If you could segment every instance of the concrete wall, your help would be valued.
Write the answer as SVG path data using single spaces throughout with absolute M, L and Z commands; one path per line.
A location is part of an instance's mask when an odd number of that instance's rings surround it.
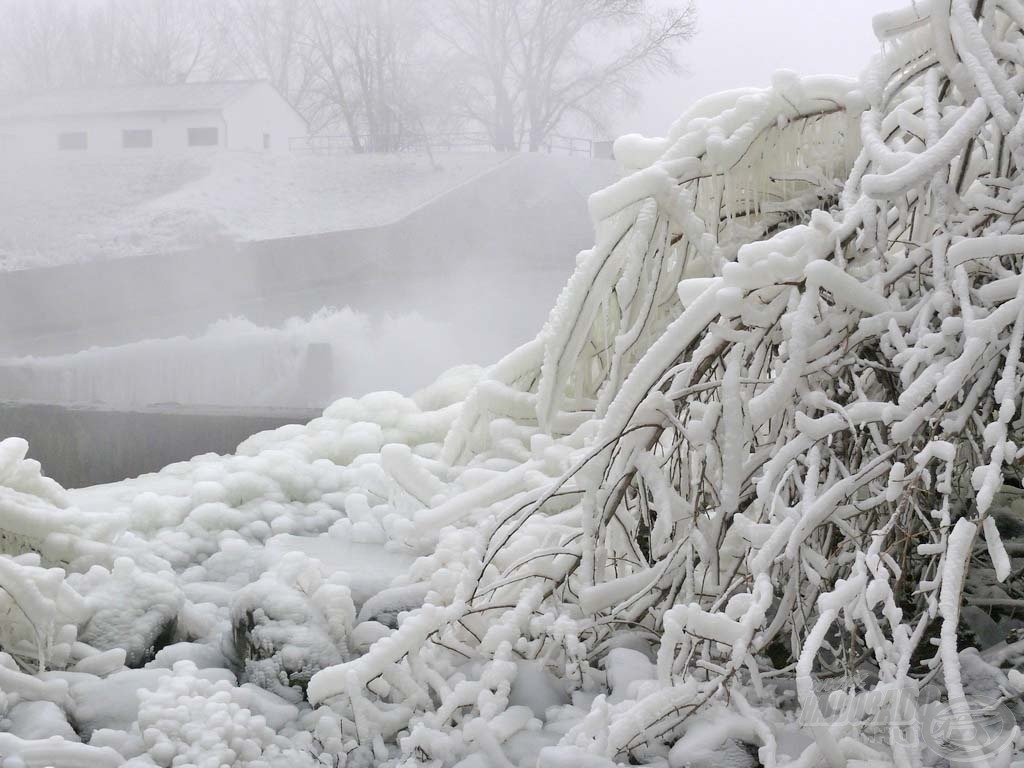
M 70 489 L 115 481 L 155 471 L 169 464 L 209 452 L 222 454 L 234 452 L 238 444 L 256 432 L 296 423 L 304 423 L 319 414 L 311 411 L 293 411 L 210 409 L 148 409 L 132 411 L 117 411 L 79 407 L 71 408 L 45 404 L 0 402 L 0 439 L 18 435 L 29 441 L 29 456 L 41 462 L 45 473 Z
M 346 382 L 337 375 L 332 345 L 308 340 L 284 330 L 265 331 L 206 336 L 196 340 L 180 338 L 149 340 L 116 347 L 96 348 L 69 355 L 0 360 L 0 397 L 6 400 L 108 406 L 126 409 L 168 403 L 263 408 L 323 409 L 340 394 Z

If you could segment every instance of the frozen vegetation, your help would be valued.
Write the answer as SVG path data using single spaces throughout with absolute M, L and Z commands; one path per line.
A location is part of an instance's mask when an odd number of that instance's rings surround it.
M 696 103 L 662 139 L 621 138 L 615 152 L 632 174 L 590 199 L 598 233 L 538 336 L 488 370 L 454 369 L 411 398 L 385 392 L 334 402 L 319 419 L 250 437 L 233 456 L 203 456 L 124 483 L 66 492 L 44 478 L 18 439 L 0 443 L 3 611 L 0 666 L 4 766 L 384 766 L 457 768 L 762 765 L 768 768 L 1014 764 L 1020 759 L 1021 627 L 1024 493 L 1021 489 L 1024 206 L 1024 6 L 1017 0 L 922 3 L 875 20 L 884 49 L 860 81 L 779 73 L 771 89 L 730 92 Z M 1002 703 L 1011 718 L 1000 741 L 940 744 L 924 725 L 937 708 L 983 737 L 988 726 L 971 718 L 980 699 Z

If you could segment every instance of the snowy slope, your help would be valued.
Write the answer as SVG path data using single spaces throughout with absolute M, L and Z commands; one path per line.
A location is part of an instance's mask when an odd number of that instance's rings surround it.
M 229 241 L 266 239 L 368 226 L 391 222 L 440 194 L 501 162 L 505 158 L 492 152 L 439 155 L 436 169 L 424 155 L 367 156 L 349 155 L 316 156 L 226 152 L 185 156 L 10 158 L 0 164 L 0 269 L 18 269 L 187 249 Z

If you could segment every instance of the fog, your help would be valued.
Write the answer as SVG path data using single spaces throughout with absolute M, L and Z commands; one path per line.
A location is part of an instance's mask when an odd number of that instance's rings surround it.
M 322 408 L 336 398 L 388 388 L 410 394 L 455 364 L 488 365 L 535 336 L 593 234 L 586 197 L 619 178 L 621 170 L 610 156 L 610 140 L 625 132 L 659 136 L 695 98 L 743 85 L 767 86 L 775 69 L 856 74 L 875 49 L 869 17 L 886 2 L 702 1 L 687 15 L 684 3 L 654 3 L 649 28 L 594 24 L 564 62 L 552 61 L 567 94 L 599 78 L 595 96 L 566 98 L 564 118 L 546 118 L 537 110 L 552 94 L 530 95 L 540 86 L 511 61 L 498 93 L 476 65 L 496 46 L 531 42 L 475 38 L 457 2 L 334 0 L 217 3 L 206 0 L 143 0 L 128 7 L 101 0 L 40 4 L 30 0 L 5 0 L 0 12 L 0 175 L 0 383 L 6 400 L 119 409 L 188 408 Z M 359 45 L 324 41 L 325 29 L 386 39 L 396 55 L 372 60 Z M 639 64 L 629 63 L 630 48 L 646 41 L 656 53 Z M 479 5 L 497 14 L 515 6 L 506 0 L 488 0 Z M 367 68 L 380 76 L 373 88 L 354 75 Z M 279 41 L 281 54 L 267 54 L 266 38 Z M 572 0 L 559 0 L 552 7 L 575 12 Z
M 901 6 L 898 0 L 702 0 L 698 4 L 697 34 L 682 49 L 681 58 L 685 72 L 655 79 L 643 87 L 641 103 L 615 123 L 615 132 L 660 135 L 693 100 L 721 91 L 739 87 L 768 85 L 773 71 L 788 69 L 804 74 L 828 74 L 859 75 L 879 47 L 870 23 L 874 14 Z

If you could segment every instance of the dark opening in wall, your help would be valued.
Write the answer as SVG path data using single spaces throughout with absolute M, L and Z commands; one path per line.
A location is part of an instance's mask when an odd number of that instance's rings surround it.
M 88 146 L 88 134 L 84 131 L 72 131 L 70 132 L 61 132 L 58 136 L 58 148 L 61 150 L 85 150 Z
M 217 146 L 219 142 L 219 132 L 217 127 L 196 127 L 188 129 L 188 146 Z
M 151 148 L 153 145 L 153 139 L 152 130 L 148 129 L 126 129 L 122 131 L 122 148 Z

